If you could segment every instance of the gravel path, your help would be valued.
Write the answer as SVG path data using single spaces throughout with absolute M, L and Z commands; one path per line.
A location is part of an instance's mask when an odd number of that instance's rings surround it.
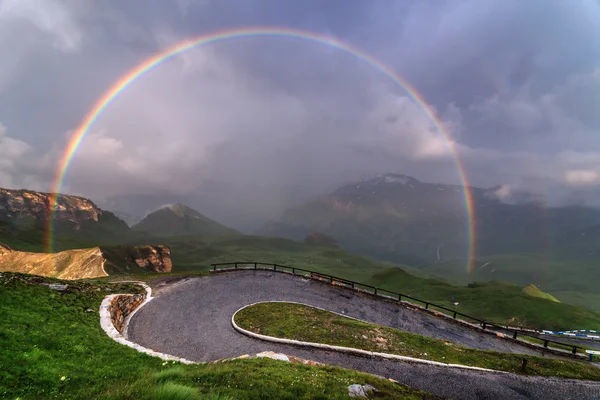
M 440 396 L 461 399 L 600 399 L 600 383 L 469 371 L 426 365 L 366 358 L 322 350 L 302 348 L 256 340 L 233 331 L 230 319 L 234 312 L 245 305 L 266 300 L 296 301 L 320 307 L 371 322 L 450 341 L 472 348 L 541 355 L 537 350 L 470 329 L 428 314 L 322 283 L 290 276 L 282 273 L 262 271 L 233 271 L 171 284 L 155 292 L 155 298 L 145 306 L 133 317 L 128 328 L 129 339 L 151 349 L 197 361 L 206 361 L 271 350 L 333 365 L 341 366 L 392 378 L 400 382 Z

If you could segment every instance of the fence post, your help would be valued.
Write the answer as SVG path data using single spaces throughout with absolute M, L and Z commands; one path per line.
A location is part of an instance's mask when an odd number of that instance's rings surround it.
M 428 309 L 429 305 L 430 304 L 426 302 L 425 305 L 425 309 Z
M 255 261 L 254 266 L 255 271 L 257 268 L 257 264 Z
M 277 264 L 273 264 L 274 267 L 274 271 L 277 271 Z
M 235 265 L 235 269 L 239 268 L 238 267 L 238 263 L 236 261 Z
M 378 289 L 379 288 L 375 287 L 374 292 L 375 295 L 377 295 L 377 291 Z
M 355 289 L 355 283 L 356 282 L 352 281 L 352 289 Z
M 457 315 L 457 313 L 458 312 L 454 311 L 453 316 L 454 319 L 456 319 Z
M 297 275 L 295 273 L 295 268 L 292 268 L 293 275 Z
M 517 339 L 517 333 L 519 332 L 515 331 L 514 330 L 513 339 Z
M 401 302 L 402 300 L 401 301 L 402 296 L 400 293 L 398 296 L 398 301 Z
M 572 354 L 577 354 L 577 348 L 578 347 L 574 346 L 573 345 Z M 590 362 L 592 359 L 592 355 L 590 352 Z
M 548 340 L 544 340 L 544 347 L 547 348 L 548 346 Z
M 484 321 L 482 325 L 482 329 L 486 329 L 486 322 Z

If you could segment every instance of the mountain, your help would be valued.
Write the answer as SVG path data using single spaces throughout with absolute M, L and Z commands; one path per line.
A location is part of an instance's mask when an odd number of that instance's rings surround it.
M 80 243 L 104 241 L 118 241 L 130 233 L 128 225 L 112 213 L 101 209 L 89 199 L 77 196 L 58 194 L 56 199 L 57 207 L 53 229 L 58 248 L 70 248 L 70 241 L 74 240 Z M 17 247 L 38 250 L 44 242 L 53 194 L 26 190 L 13 190 L 0 188 L 0 240 Z
M 172 267 L 169 248 L 165 246 L 135 246 L 97 247 L 62 251 L 57 253 L 42 253 L 26 252 L 14 250 L 8 246 L 0 243 L 0 272 L 18 272 L 45 276 L 63 279 L 74 279 L 93 278 L 122 273 L 157 272 L 170 272 Z
M 240 234 L 233 229 L 223 225 L 182 204 L 176 204 L 164 207 L 148 215 L 141 221 L 132 227 L 133 231 L 144 232 L 159 236 L 174 235 L 200 235 L 213 236 L 236 235 Z
M 117 211 L 112 211 L 113 214 L 118 218 L 125 222 L 130 227 L 140 222 L 143 218 L 143 216 L 133 215 L 125 212 Z
M 462 186 L 426 183 L 405 175 L 387 174 L 341 187 L 330 194 L 286 210 L 280 218 L 265 225 L 257 234 L 301 240 L 309 234 L 316 231 L 335 237 L 343 248 L 358 253 L 414 266 L 422 266 L 460 259 L 464 261 L 467 256 L 469 215 L 466 210 L 464 193 Z M 487 189 L 470 187 L 473 204 L 477 256 L 508 253 L 533 253 L 548 252 L 560 239 L 565 232 L 581 229 L 600 223 L 600 210 L 586 207 L 568 207 L 552 208 L 533 201 L 521 204 L 508 204 L 501 201 L 498 188 Z
M 280 214 L 289 207 L 309 200 L 319 194 L 329 191 L 332 187 L 313 186 L 309 183 L 297 184 L 282 182 L 275 182 L 271 184 L 258 184 L 252 181 L 227 182 L 215 180 L 204 180 L 195 188 L 191 189 L 185 194 L 176 194 L 164 191 L 114 196 L 102 200 L 99 206 L 105 209 L 120 211 L 117 216 L 132 225 L 138 222 L 151 212 L 168 204 L 184 204 L 193 209 L 200 210 L 205 214 L 225 225 L 241 232 L 248 233 L 254 232 L 274 217 Z

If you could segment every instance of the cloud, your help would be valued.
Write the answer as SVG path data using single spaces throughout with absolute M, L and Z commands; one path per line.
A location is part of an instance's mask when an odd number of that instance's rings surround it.
M 308 1 L 292 5 L 275 1 L 249 2 L 235 8 L 236 2 L 168 3 L 148 1 L 143 9 L 133 3 L 103 4 L 94 2 L 22 1 L 8 0 L 0 3 L 0 53 L 11 54 L 0 66 L 0 118 L 10 129 L 11 138 L 0 135 L 0 151 L 20 156 L 3 156 L 1 184 L 49 186 L 66 143 L 65 132 L 72 132 L 89 109 L 118 78 L 160 49 L 211 30 L 244 25 L 280 25 L 332 34 L 379 57 L 417 89 L 442 122 L 447 139 L 405 91 L 356 57 L 330 47 L 286 37 L 241 38 L 200 47 L 158 65 L 127 87 L 102 113 L 79 148 L 66 177 L 64 190 L 93 197 L 155 193 L 183 194 L 201 193 L 206 180 L 224 182 L 234 187 L 270 187 L 247 207 L 270 207 L 274 201 L 290 201 L 289 187 L 303 187 L 303 194 L 319 194 L 350 176 L 388 172 L 406 173 L 426 181 L 459 183 L 455 154 L 461 158 L 471 184 L 486 187 L 504 184 L 496 195 L 503 199 L 525 189 L 547 193 L 550 186 L 587 193 L 600 160 L 600 120 L 596 108 L 600 101 L 600 14 L 595 3 L 582 1 L 578 8 L 555 2 L 449 1 L 438 5 L 420 1 L 389 3 L 337 2 L 327 3 Z
M 0 123 L 0 187 L 11 188 L 31 188 L 41 190 L 43 187 L 36 173 L 37 162 L 30 158 L 33 154 L 33 150 L 31 146 L 23 141 L 10 137 L 5 126 Z
M 76 51 L 80 46 L 82 38 L 82 33 L 80 28 L 74 21 L 71 9 L 61 2 L 50 0 L 5 0 L 0 5 L 0 24 L 3 26 L 8 25 L 25 24 L 33 27 L 39 40 L 50 39 L 52 45 L 59 50 L 66 52 Z M 20 31 L 33 35 L 34 31 L 20 28 Z M 9 28 L 3 32 L 0 28 L 0 33 L 6 34 Z M 21 36 L 20 40 L 24 40 Z
M 500 200 L 508 200 L 512 194 L 512 189 L 510 185 L 506 184 L 504 184 L 499 187 L 491 192 L 492 195 Z
M 565 175 L 565 180 L 568 184 L 576 186 L 584 186 L 597 184 L 599 176 L 598 172 L 593 170 L 568 170 Z

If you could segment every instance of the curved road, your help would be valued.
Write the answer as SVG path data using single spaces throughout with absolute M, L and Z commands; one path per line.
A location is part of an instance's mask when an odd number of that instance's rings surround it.
M 128 327 L 128 339 L 151 349 L 197 361 L 207 361 L 269 350 L 392 378 L 402 383 L 443 397 L 465 399 L 600 399 L 600 383 L 594 382 L 470 371 L 443 367 L 362 357 L 317 349 L 311 349 L 262 341 L 238 333 L 231 327 L 231 317 L 235 311 L 248 304 L 267 300 L 295 301 L 320 307 L 374 323 L 450 341 L 473 348 L 541 355 L 537 350 L 483 333 L 425 313 L 341 288 L 277 272 L 243 270 L 219 273 L 209 276 L 194 278 L 156 288 L 153 299 L 135 314 Z

